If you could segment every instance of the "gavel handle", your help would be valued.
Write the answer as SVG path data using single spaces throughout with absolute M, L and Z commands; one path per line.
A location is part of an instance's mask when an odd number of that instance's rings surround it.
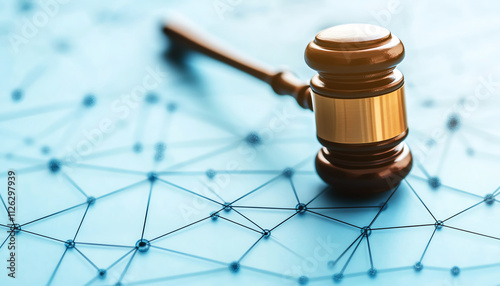
M 267 67 L 255 63 L 241 56 L 236 55 L 235 53 L 196 31 L 178 23 L 168 23 L 163 26 L 163 33 L 168 36 L 171 41 L 183 47 L 193 50 L 229 65 L 252 76 L 269 84 L 278 95 L 289 95 L 293 96 L 301 107 L 312 110 L 312 100 L 311 91 L 309 85 L 302 82 L 290 72 L 286 71 L 282 71 L 274 72 Z

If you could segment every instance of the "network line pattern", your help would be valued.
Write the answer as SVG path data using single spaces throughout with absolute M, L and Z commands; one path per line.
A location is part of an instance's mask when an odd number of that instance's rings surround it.
M 10 278 L 1 264 L 0 285 L 233 285 L 493 285 L 499 281 L 500 255 L 500 201 L 499 158 L 500 131 L 498 127 L 498 89 L 483 85 L 495 71 L 480 73 L 489 64 L 483 61 L 465 68 L 449 58 L 432 72 L 449 77 L 458 86 L 436 87 L 426 79 L 434 74 L 422 74 L 421 60 L 438 52 L 409 39 L 404 44 L 418 49 L 420 58 L 408 56 L 401 68 L 406 75 L 410 133 L 408 142 L 416 157 L 411 175 L 387 193 L 362 200 L 338 197 L 315 173 L 313 163 L 320 145 L 316 142 L 313 115 L 231 69 L 201 57 L 187 57 L 181 62 L 163 53 L 167 45 L 156 28 L 165 3 L 134 4 L 103 9 L 95 1 L 62 5 L 58 14 L 12 58 L 13 50 L 8 44 L 2 47 L 1 57 L 13 65 L 13 72 L 0 79 L 3 89 L 0 110 L 0 184 L 5 184 L 0 191 L 0 263 L 7 263 L 10 234 L 16 237 L 16 279 Z M 31 17 L 42 8 L 36 2 L 24 1 L 2 4 L 14 24 L 2 21 L 1 37 L 7 40 L 10 32 L 18 32 L 17 17 Z M 9 170 L 15 170 L 18 192 L 14 225 L 8 211 L 7 179 Z M 206 17 L 208 26 L 222 27 L 217 14 L 200 7 L 186 12 Z M 241 15 L 228 13 L 227 20 L 243 31 L 253 13 Z M 475 45 L 486 59 L 494 52 L 481 43 L 464 39 L 462 45 Z M 492 92 L 471 101 L 475 91 Z M 408 28 L 426 26 L 415 19 Z M 292 23 L 290 28 L 298 28 L 305 23 Z M 284 51 L 285 58 L 292 58 L 292 51 Z M 257 42 L 247 47 L 259 51 Z M 314 34 L 318 27 L 312 24 L 309 30 Z M 177 9 L 188 9 L 179 3 Z

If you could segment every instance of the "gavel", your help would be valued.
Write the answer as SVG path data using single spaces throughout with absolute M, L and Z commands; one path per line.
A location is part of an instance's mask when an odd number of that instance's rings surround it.
M 173 44 L 183 49 L 196 51 L 229 65 L 254 77 L 270 85 L 278 95 L 292 95 L 301 107 L 314 111 L 318 140 L 323 147 L 318 152 L 315 161 L 315 168 L 320 178 L 328 184 L 337 193 L 358 196 L 364 196 L 394 189 L 408 174 L 412 167 L 412 156 L 409 148 L 404 141 L 408 134 L 405 104 L 404 77 L 396 67 L 404 58 L 404 47 L 400 39 L 383 27 L 366 24 L 347 24 L 335 26 L 319 32 L 308 45 L 305 51 L 305 60 L 308 66 L 318 72 L 308 84 L 302 82 L 288 71 L 274 71 L 238 55 L 223 46 L 190 28 L 174 22 L 163 25 L 163 31 Z

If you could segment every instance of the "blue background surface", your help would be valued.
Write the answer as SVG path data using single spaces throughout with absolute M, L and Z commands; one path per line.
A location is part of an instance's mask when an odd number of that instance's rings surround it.
M 229 1 L 22 1 L 0 2 L 0 103 L 0 160 L 3 201 L 7 200 L 7 170 L 17 171 L 18 189 L 16 221 L 22 228 L 17 234 L 17 279 L 7 278 L 7 243 L 0 248 L 0 285 L 160 285 L 171 284 L 194 285 L 334 285 L 495 285 L 500 279 L 500 238 L 498 188 L 500 162 L 498 33 L 500 29 L 497 1 Z M 399 68 L 405 76 L 410 135 L 407 140 L 416 159 L 412 174 L 394 191 L 366 200 L 349 200 L 328 196 L 324 184 L 314 172 L 313 159 L 318 149 L 313 113 L 300 109 L 291 98 L 277 97 L 267 86 L 243 74 L 203 56 L 193 55 L 182 66 L 163 59 L 168 43 L 160 32 L 161 22 L 181 16 L 238 51 L 276 68 L 286 66 L 306 81 L 315 74 L 303 63 L 303 50 L 320 30 L 338 24 L 362 22 L 386 26 L 406 44 L 406 58 Z M 8 238 L 8 213 L 0 209 L 1 242 Z M 134 248 L 141 236 L 151 242 L 149 250 L 141 252 Z M 307 212 L 298 213 L 295 206 L 307 203 Z M 371 226 L 370 236 L 361 235 L 364 226 Z M 75 248 L 67 248 L 64 242 L 74 238 Z M 147 178 L 151 171 L 159 176 L 153 183 Z M 238 262 L 239 271 L 231 271 L 232 262 Z M 99 277 L 98 269 L 106 269 L 106 277 Z M 435 221 L 444 221 L 444 226 L 436 228 Z M 233 207 L 223 210 L 228 201 Z

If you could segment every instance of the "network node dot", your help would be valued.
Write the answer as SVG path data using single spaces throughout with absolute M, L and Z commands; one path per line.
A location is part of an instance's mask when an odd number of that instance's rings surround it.
M 30 137 L 26 137 L 25 139 L 24 137 L 24 141 L 25 145 L 32 145 L 34 143 L 34 139 Z
M 369 268 L 368 275 L 373 278 L 374 277 L 377 275 L 377 270 L 375 268 L 371 268 L 370 270 Z
M 168 103 L 167 106 L 167 111 L 170 112 L 174 112 L 176 111 L 178 107 L 176 103 L 172 102 L 173 103 Z
M 434 146 L 436 143 L 437 142 L 433 139 L 429 139 L 426 141 L 426 145 L 430 147 Z
M 298 203 L 300 204 L 297 204 L 295 208 L 296 210 L 296 212 L 300 213 L 298 214 L 303 214 L 307 211 L 307 207 L 306 204 L 302 203 Z
M 150 246 L 150 242 L 146 239 L 145 240 L 144 238 L 137 241 L 135 246 L 139 252 L 147 252 L 149 250 Z
M 95 106 L 96 102 L 96 97 L 94 95 L 90 94 L 89 94 L 85 96 L 82 102 L 83 106 L 87 108 L 89 108 Z
M 444 226 L 444 222 L 440 220 L 438 220 L 437 222 L 436 220 L 435 226 L 437 230 L 443 229 L 441 228 Z
M 159 99 L 158 95 L 154 93 L 148 93 L 145 98 L 145 102 L 149 104 L 154 104 L 158 103 Z
M 55 159 L 51 159 L 48 163 L 48 167 L 51 172 L 53 173 L 57 173 L 61 168 L 61 162 L 59 160 Z
M 50 147 L 46 146 L 42 146 L 40 150 L 42 154 L 49 154 L 51 150 Z
M 16 234 L 20 232 L 21 231 L 21 227 L 20 224 L 13 224 L 9 226 L 10 231 L 11 235 L 12 233 Z
M 456 131 L 460 126 L 460 119 L 458 115 L 456 114 L 454 114 L 450 116 L 447 123 L 447 128 L 451 131 Z
M 441 185 L 440 179 L 436 177 L 432 177 L 428 179 L 428 183 L 429 185 L 432 189 L 436 189 L 440 187 Z
M 294 175 L 295 171 L 293 168 L 287 168 L 283 171 L 283 175 L 287 178 L 291 178 Z
M 216 171 L 212 169 L 210 169 L 206 171 L 205 174 L 208 177 L 206 178 L 213 179 L 216 175 Z
M 95 203 L 96 199 L 95 197 L 91 196 L 87 198 L 87 202 L 89 205 L 93 205 Z
M 224 211 L 229 212 L 231 209 L 231 204 L 227 202 L 223 204 Z
M 338 274 L 334 274 L 333 277 L 332 276 L 334 282 L 340 282 L 343 278 L 343 274 L 341 273 L 336 273 Z
M 372 231 L 370 227 L 368 226 L 363 227 L 361 230 L 360 230 L 363 235 L 367 237 L 370 236 Z
M 106 277 L 107 271 L 104 269 L 99 269 L 98 272 L 98 277 L 102 279 L 104 279 Z
M 16 89 L 12 91 L 11 96 L 12 100 L 15 102 L 17 102 L 21 100 L 23 96 L 23 91 L 20 89 Z
M 65 246 L 69 249 L 71 249 L 75 247 L 75 242 L 71 239 L 70 239 L 65 242 Z
M 153 172 L 149 172 L 147 176 L 149 181 L 151 182 L 155 182 L 158 178 L 158 177 L 157 173 Z
M 467 148 L 466 151 L 467 155 L 472 156 L 474 156 L 475 152 L 475 150 L 471 148 Z
M 451 275 L 456 276 L 458 276 L 460 273 L 460 268 L 456 266 L 452 267 L 450 271 L 451 273 Z
M 271 235 L 271 230 L 265 229 L 264 229 L 262 233 L 263 237 L 265 238 L 269 238 Z
M 262 143 L 262 140 L 260 136 L 255 132 L 251 132 L 245 137 L 245 141 L 250 145 L 258 145 Z
M 166 148 L 166 144 L 163 142 L 159 142 L 155 144 L 155 149 L 157 152 L 161 152 L 165 150 Z
M 484 198 L 484 202 L 488 205 L 492 205 L 494 203 L 495 199 L 496 198 L 492 195 L 494 194 L 487 194 Z
M 219 217 L 219 216 L 218 212 L 211 212 L 210 215 L 212 221 L 216 221 Z
M 304 285 L 308 284 L 309 280 L 310 279 L 306 276 L 300 276 L 298 279 L 298 284 L 300 285 Z
M 238 272 L 240 268 L 240 264 L 237 262 L 232 262 L 229 266 L 230 271 L 232 271 L 234 273 Z
M 415 266 L 413 266 L 415 271 L 420 272 L 423 268 L 423 264 L 420 262 L 418 262 L 413 265 Z
M 142 152 L 143 148 L 142 144 L 138 142 L 133 145 L 133 150 L 135 153 L 139 153 Z
M 158 162 L 163 160 L 164 158 L 165 157 L 163 152 L 157 152 L 156 154 L 155 152 L 154 159 L 157 163 Z
M 336 261 L 332 260 L 329 260 L 327 264 L 328 268 L 334 268 L 336 264 Z

